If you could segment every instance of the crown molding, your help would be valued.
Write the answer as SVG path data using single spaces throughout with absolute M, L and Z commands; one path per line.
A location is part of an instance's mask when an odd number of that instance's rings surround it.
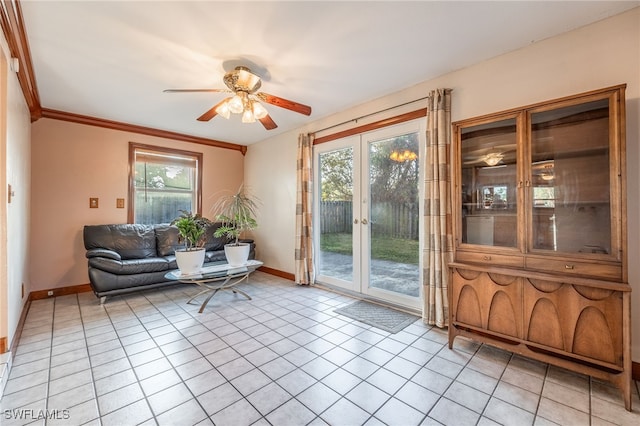
M 41 117 L 100 127 L 116 130 L 141 134 L 157 137 L 186 142 L 239 151 L 244 155 L 246 154 L 247 146 L 217 140 L 198 137 L 147 127 L 103 119 L 72 113 L 57 110 L 41 108 Z
M 18 66 L 17 77 L 30 113 L 32 123 L 43 117 L 118 130 L 142 134 L 175 140 L 240 151 L 244 156 L 247 150 L 246 146 L 210 139 L 197 137 L 135 125 L 107 120 L 60 111 L 42 108 L 34 74 L 30 51 L 19 0 L 0 0 L 0 25 L 8 45 L 10 56 L 18 60 Z
M 33 68 L 30 51 L 19 0 L 2 0 L 0 3 L 0 24 L 9 48 L 9 52 L 12 58 L 16 58 L 18 62 L 18 66 L 17 77 L 23 93 L 26 102 L 29 109 L 32 122 L 40 118 L 42 111 Z

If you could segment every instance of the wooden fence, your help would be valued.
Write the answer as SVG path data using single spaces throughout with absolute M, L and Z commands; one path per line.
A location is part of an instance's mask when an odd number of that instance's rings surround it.
M 397 238 L 419 240 L 419 209 L 417 203 L 387 203 L 375 203 L 371 208 L 369 220 L 373 235 Z M 320 207 L 320 233 L 351 233 L 353 228 L 353 209 L 351 201 L 322 201 Z
M 182 195 L 169 194 L 148 193 L 146 199 L 143 194 L 138 194 L 136 201 L 136 214 L 135 223 L 147 224 L 164 223 L 169 223 L 180 215 L 180 210 L 191 211 L 191 199 Z

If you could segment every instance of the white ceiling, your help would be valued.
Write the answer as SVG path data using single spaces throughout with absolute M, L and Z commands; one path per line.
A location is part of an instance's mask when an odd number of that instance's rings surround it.
M 608 17 L 638 6 L 640 1 L 575 1 L 461 2 L 455 1 L 321 2 L 126 1 L 87 1 L 23 0 L 21 4 L 41 107 L 201 137 L 248 145 L 365 102 L 544 39 Z M 268 132 L 260 123 L 242 124 L 238 115 L 227 120 L 219 116 L 204 124 L 195 119 L 225 97 L 223 93 L 164 94 L 166 88 L 223 88 L 222 75 L 237 65 L 246 65 L 263 78 L 262 91 L 311 106 L 314 112 L 308 117 L 270 105 L 265 105 L 279 127 Z

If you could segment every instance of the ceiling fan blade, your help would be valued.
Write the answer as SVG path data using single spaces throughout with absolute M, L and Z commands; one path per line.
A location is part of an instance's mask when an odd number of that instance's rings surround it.
M 214 106 L 199 117 L 196 119 L 199 121 L 208 121 L 210 120 L 217 115 L 216 108 L 220 105 L 226 101 L 226 98 L 215 105 Z
M 278 127 L 277 125 L 272 118 L 268 115 L 266 115 L 266 116 L 260 119 L 259 120 L 266 130 L 270 130 L 274 129 Z
M 257 97 L 267 103 L 283 108 L 291 110 L 295 112 L 309 116 L 311 113 L 311 107 L 292 101 L 288 100 L 272 95 L 262 92 L 256 94 Z
M 166 89 L 162 92 L 169 93 L 181 93 L 200 92 L 230 92 L 229 90 L 225 89 Z

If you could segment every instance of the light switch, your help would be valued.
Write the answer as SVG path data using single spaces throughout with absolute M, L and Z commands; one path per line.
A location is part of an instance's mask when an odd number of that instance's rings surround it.
M 99 204 L 99 199 L 97 198 L 90 198 L 89 203 L 89 207 L 92 208 L 98 208 Z
M 125 204 L 125 202 L 124 198 L 117 198 L 116 201 L 116 207 L 119 208 L 124 208 Z

